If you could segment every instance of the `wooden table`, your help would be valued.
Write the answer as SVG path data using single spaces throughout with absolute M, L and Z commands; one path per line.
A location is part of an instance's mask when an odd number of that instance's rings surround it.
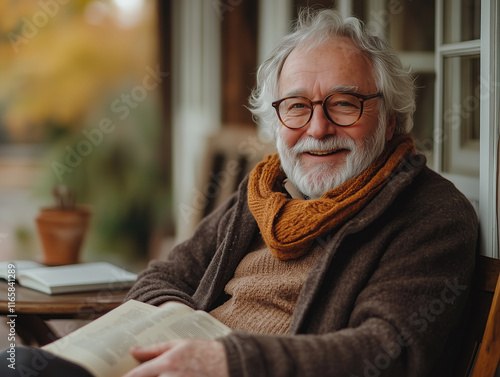
M 24 344 L 37 344 L 41 346 L 56 340 L 58 336 L 45 321 L 55 319 L 77 319 L 92 320 L 116 307 L 122 303 L 127 291 L 103 290 L 91 292 L 55 295 L 49 295 L 16 285 L 15 290 L 15 301 L 14 312 L 9 312 L 8 287 L 6 281 L 0 281 L 0 314 L 5 316 L 12 315 L 8 319 L 15 319 L 15 329 L 18 336 L 22 339 Z

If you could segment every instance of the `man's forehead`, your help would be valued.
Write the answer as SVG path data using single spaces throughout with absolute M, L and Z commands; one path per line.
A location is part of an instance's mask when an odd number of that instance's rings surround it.
M 345 61 L 366 60 L 366 56 L 354 42 L 348 37 L 335 36 L 324 40 L 325 41 L 309 43 L 304 42 L 292 50 L 285 62 L 291 58 L 293 59 L 299 56 L 306 57 L 314 50 L 322 50 L 326 54 L 333 54 Z
M 373 77 L 368 78 L 372 71 L 370 59 L 347 37 L 332 37 L 319 43 L 311 44 L 303 44 L 296 47 L 289 55 L 285 61 L 281 70 L 279 80 L 279 86 L 284 89 L 283 84 L 286 84 L 286 91 L 300 89 L 296 87 L 296 75 L 310 73 L 314 75 L 332 72 L 336 72 L 336 76 L 345 78 L 346 82 L 336 82 L 331 91 L 352 91 L 353 87 L 358 87 L 360 78 L 363 82 L 372 81 Z M 350 88 L 336 88 L 337 85 L 346 85 Z M 362 73 L 362 79 L 358 76 Z M 285 75 L 287 81 L 283 81 Z
M 329 87 L 329 92 L 333 93 L 336 92 L 346 92 L 357 93 L 359 89 L 358 90 L 358 86 L 352 85 L 331 85 L 333 86 Z M 298 87 L 300 88 L 296 88 L 286 91 L 287 92 L 282 94 L 285 96 L 307 96 L 308 92 L 304 88 Z

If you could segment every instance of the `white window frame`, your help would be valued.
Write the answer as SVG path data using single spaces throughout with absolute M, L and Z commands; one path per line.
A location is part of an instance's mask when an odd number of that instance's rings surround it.
M 258 49 L 258 64 L 260 65 L 267 57 L 278 43 L 290 30 L 291 23 L 293 12 L 293 0 L 275 0 L 271 1 L 267 0 L 260 0 L 259 5 L 259 26 Z
M 453 182 L 471 201 L 475 206 L 478 213 L 480 224 L 480 242 L 481 254 L 498 258 L 498 226 L 497 222 L 498 204 L 497 197 L 498 135 L 499 125 L 498 121 L 499 85 L 499 60 L 498 56 L 499 40 L 498 34 L 499 8 L 499 0 L 481 0 L 481 39 L 456 43 L 443 44 L 443 12 L 444 0 L 436 0 L 436 79 L 435 112 L 435 148 L 434 169 Z M 480 107 L 480 139 L 479 162 L 479 178 L 475 178 L 457 174 L 446 174 L 442 172 L 443 161 L 442 157 L 443 149 L 443 124 L 444 62 L 445 58 L 459 56 L 467 56 L 476 54 L 480 55 L 481 94 L 479 99 Z
M 173 173 L 175 178 L 173 190 L 174 202 L 178 206 L 173 212 L 175 218 L 177 243 L 189 237 L 192 229 L 188 219 L 192 215 L 191 211 L 200 211 L 199 207 L 194 202 L 196 183 L 204 151 L 206 138 L 219 130 L 221 121 L 221 91 L 220 26 L 223 9 L 218 8 L 219 3 L 205 0 L 174 0 L 172 6 L 172 91 L 173 156 Z

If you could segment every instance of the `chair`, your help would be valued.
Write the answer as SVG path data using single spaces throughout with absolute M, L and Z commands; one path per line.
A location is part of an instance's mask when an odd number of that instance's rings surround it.
M 452 375 L 463 377 L 494 377 L 498 367 L 500 358 L 500 260 L 484 256 L 477 256 L 476 267 L 472 288 L 466 309 L 469 315 L 466 323 L 463 341 L 459 353 L 458 362 Z
M 201 168 L 201 174 L 198 178 L 198 190 L 203 196 L 203 200 L 192 219 L 190 227 L 192 232 L 199 221 L 227 199 L 237 189 L 240 182 L 265 155 L 277 152 L 274 143 L 261 141 L 258 136 L 257 130 L 253 127 L 246 125 L 226 125 L 220 132 L 208 138 Z
M 485 276 L 488 279 L 484 289 L 491 291 L 493 289 L 494 293 L 489 313 L 481 343 L 475 364 L 473 368 L 472 377 L 487 377 L 495 375 L 500 361 L 500 279 L 499 275 L 500 267 L 500 260 L 489 258 L 482 262 L 488 265 L 485 269 L 491 268 L 490 273 Z

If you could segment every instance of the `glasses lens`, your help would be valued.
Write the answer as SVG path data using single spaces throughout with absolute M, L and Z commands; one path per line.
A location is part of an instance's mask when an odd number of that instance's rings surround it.
M 289 98 L 282 101 L 279 107 L 279 114 L 282 121 L 287 127 L 292 128 L 300 128 L 307 124 L 309 120 L 311 113 L 311 106 L 310 102 L 303 98 L 297 97 L 292 97 L 294 98 Z
M 343 126 L 351 125 L 356 122 L 359 118 L 361 113 L 362 105 L 360 100 L 355 96 L 348 94 L 337 93 L 330 96 L 327 100 L 325 104 L 326 109 L 331 120 L 338 125 Z

